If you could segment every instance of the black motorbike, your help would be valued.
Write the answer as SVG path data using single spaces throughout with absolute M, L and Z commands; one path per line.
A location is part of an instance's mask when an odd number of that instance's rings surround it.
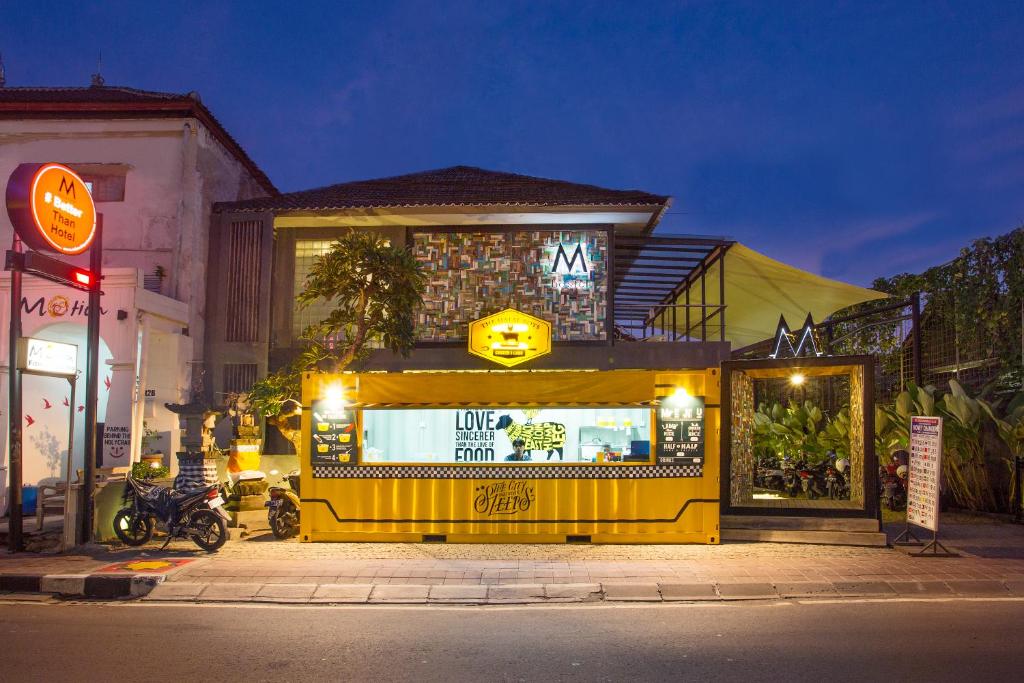
M 230 518 L 223 509 L 224 501 L 216 485 L 206 486 L 180 491 L 128 476 L 122 498 L 124 506 L 114 517 L 113 524 L 115 535 L 128 546 L 139 546 L 151 541 L 157 521 L 166 527 L 168 534 L 163 549 L 174 538 L 189 538 L 201 548 L 209 552 L 217 551 L 226 541 L 228 536 L 226 521 Z

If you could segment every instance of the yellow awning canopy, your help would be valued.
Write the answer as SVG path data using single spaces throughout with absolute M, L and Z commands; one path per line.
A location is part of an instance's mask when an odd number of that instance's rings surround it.
M 834 312 L 858 303 L 885 298 L 887 294 L 823 277 L 779 262 L 738 243 L 733 243 L 724 254 L 725 336 L 735 350 L 774 336 L 780 315 L 784 315 L 791 328 L 799 328 L 809 311 L 818 323 Z M 717 306 L 721 303 L 719 295 L 719 275 L 722 265 L 720 259 L 710 266 L 705 277 L 706 305 Z M 691 309 L 689 337 L 701 338 L 699 309 Z M 719 339 L 719 320 L 716 316 L 707 321 L 707 340 Z M 685 317 L 677 311 L 675 326 L 677 332 L 687 335 Z M 700 303 L 699 284 L 691 294 L 690 303 Z M 685 297 L 681 296 L 675 303 L 685 303 Z M 709 316 L 716 310 L 708 308 Z

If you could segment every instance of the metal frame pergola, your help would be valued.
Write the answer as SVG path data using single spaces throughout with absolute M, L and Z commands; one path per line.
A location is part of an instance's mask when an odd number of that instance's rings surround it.
M 717 317 L 712 324 L 719 328 L 718 341 L 725 341 L 725 305 L 724 262 L 722 258 L 733 242 L 724 238 L 688 235 L 630 236 L 615 235 L 612 293 L 615 321 L 629 337 L 639 330 L 640 339 L 661 334 L 669 341 L 708 341 L 709 322 Z M 707 304 L 709 268 L 716 263 L 722 264 L 718 271 L 718 304 Z M 684 297 L 684 303 L 678 303 L 680 297 Z

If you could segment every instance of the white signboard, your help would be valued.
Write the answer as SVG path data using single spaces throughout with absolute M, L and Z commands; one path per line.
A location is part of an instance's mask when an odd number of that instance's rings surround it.
M 103 431 L 103 448 L 104 464 L 119 464 L 129 462 L 126 457 L 129 453 L 131 438 L 131 431 L 130 427 L 126 425 L 106 424 Z M 106 458 L 110 458 L 109 462 Z
M 74 376 L 77 372 L 77 358 L 78 350 L 76 345 L 62 343 L 33 338 L 20 338 L 19 343 L 19 368 L 25 371 L 58 376 Z
M 934 531 L 938 529 L 942 442 L 942 418 L 937 417 L 911 416 L 909 474 L 907 504 L 907 522 Z

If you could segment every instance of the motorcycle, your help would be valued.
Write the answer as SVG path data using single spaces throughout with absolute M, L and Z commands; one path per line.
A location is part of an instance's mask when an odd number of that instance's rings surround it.
M 229 517 L 223 508 L 225 502 L 216 485 L 206 486 L 180 491 L 134 478 L 128 475 L 122 497 L 124 507 L 116 513 L 113 522 L 114 532 L 121 541 L 130 546 L 139 546 L 151 541 L 157 522 L 162 523 L 167 530 L 167 539 L 161 549 L 165 548 L 173 538 L 188 538 L 203 550 L 213 552 L 221 548 L 228 538 L 227 525 Z
M 755 479 L 754 483 L 756 487 L 776 491 L 785 492 L 786 488 L 785 479 L 785 472 L 780 466 L 778 459 L 772 458 L 761 458 L 756 465 Z
M 902 510 L 906 505 L 907 500 L 906 475 L 907 466 L 891 464 L 880 468 L 881 487 L 880 485 L 882 503 L 891 511 Z
M 805 467 L 804 461 L 800 461 L 796 463 L 791 463 L 788 459 L 783 461 L 783 491 L 788 493 L 789 497 L 794 498 L 798 496 L 803 489 L 802 477 L 800 473 Z
M 269 491 L 270 499 L 265 504 L 268 508 L 268 523 L 272 532 L 276 538 L 283 540 L 297 534 L 299 530 L 300 509 L 299 486 L 299 474 L 297 470 L 286 476 L 290 488 L 279 487 L 271 487 Z
M 823 465 L 805 466 L 798 470 L 801 487 L 806 496 L 810 501 L 826 495 L 826 486 L 825 477 L 823 471 Z
M 850 498 L 850 485 L 844 473 L 849 469 L 849 461 L 845 459 L 840 459 L 834 462 L 830 462 L 827 467 L 825 477 L 825 484 L 829 499 L 835 500 L 839 499 L 845 500 Z

